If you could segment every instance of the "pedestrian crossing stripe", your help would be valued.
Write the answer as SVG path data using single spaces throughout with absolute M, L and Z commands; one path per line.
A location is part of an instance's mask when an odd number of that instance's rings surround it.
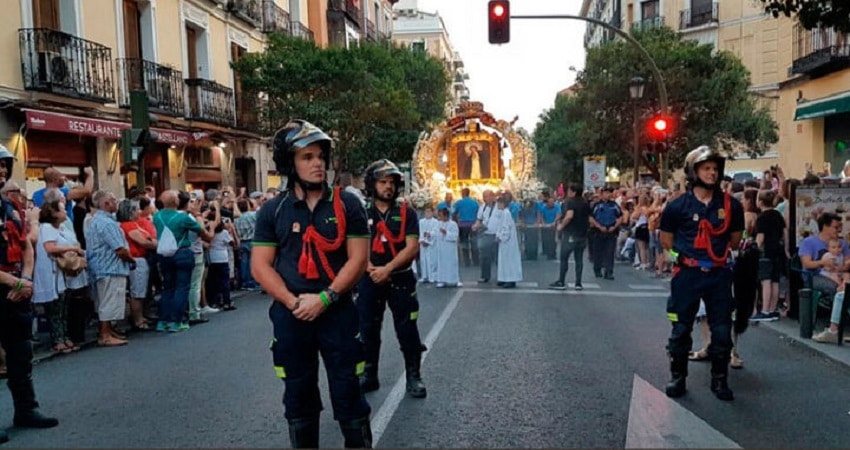
M 582 286 L 585 289 L 601 289 L 600 285 L 596 283 L 583 283 Z M 573 288 L 575 288 L 575 283 L 567 283 L 568 287 Z
M 668 288 L 664 286 L 657 285 L 651 284 L 629 284 L 627 288 L 634 290 L 667 290 Z
M 285 370 L 283 366 L 274 366 L 275 372 L 277 377 L 282 379 L 286 379 L 286 375 Z

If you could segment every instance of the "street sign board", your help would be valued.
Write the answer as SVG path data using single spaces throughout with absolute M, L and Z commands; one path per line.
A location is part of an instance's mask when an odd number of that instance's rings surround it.
M 605 182 L 606 166 L 606 160 L 605 156 L 584 156 L 584 182 L 585 188 L 595 188 L 604 186 Z

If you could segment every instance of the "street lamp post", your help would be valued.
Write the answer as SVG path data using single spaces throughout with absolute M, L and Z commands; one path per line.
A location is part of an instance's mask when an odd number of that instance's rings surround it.
M 639 180 L 640 152 L 640 146 L 639 137 L 640 133 L 639 126 L 639 113 L 638 102 L 643 97 L 645 82 L 643 78 L 635 76 L 629 82 L 629 91 L 631 99 L 634 101 L 633 116 L 633 160 L 634 164 L 633 173 L 633 182 L 635 188 Z

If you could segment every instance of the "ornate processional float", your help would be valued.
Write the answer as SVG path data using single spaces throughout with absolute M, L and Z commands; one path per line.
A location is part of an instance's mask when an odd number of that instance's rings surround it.
M 484 111 L 482 102 L 463 102 L 459 114 L 439 124 L 432 130 L 421 134 L 413 155 L 412 166 L 412 185 L 409 200 L 418 209 L 428 205 L 436 206 L 449 191 L 459 200 L 462 188 L 469 188 L 472 197 L 480 200 L 483 190 L 510 191 L 517 200 L 535 199 L 545 186 L 536 177 L 536 150 L 526 133 L 515 130 L 512 122 L 497 120 L 489 113 Z

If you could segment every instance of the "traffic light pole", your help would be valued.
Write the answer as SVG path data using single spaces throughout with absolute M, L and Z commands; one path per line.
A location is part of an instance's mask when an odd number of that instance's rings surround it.
M 668 114 L 668 100 L 666 87 L 663 76 L 660 70 L 654 60 L 648 52 L 640 43 L 627 33 L 618 28 L 600 20 L 587 17 L 560 14 L 558 15 L 511 15 L 510 19 L 567 19 L 585 21 L 602 27 L 615 33 L 638 49 L 649 64 L 655 78 L 659 94 L 659 98 L 662 114 Z M 666 158 L 661 157 L 663 163 L 661 173 L 661 181 L 662 185 L 666 186 Z
M 637 105 L 633 105 L 633 161 L 634 159 L 633 186 L 636 188 L 640 179 L 640 173 L 639 169 L 640 163 L 640 154 L 639 131 L 639 118 Z

